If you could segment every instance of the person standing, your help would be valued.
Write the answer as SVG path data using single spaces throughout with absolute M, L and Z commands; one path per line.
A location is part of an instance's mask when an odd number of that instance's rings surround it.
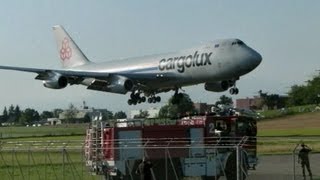
M 301 147 L 302 147 L 300 151 L 299 150 L 298 158 L 299 156 L 298 163 L 301 163 L 302 171 L 304 179 L 306 179 L 305 170 L 306 167 L 307 169 L 310 177 L 312 180 L 312 173 L 310 168 L 309 155 L 309 154 L 312 150 L 308 146 L 303 143 L 302 142 Z
M 140 175 L 140 180 L 152 180 L 152 174 L 151 170 L 153 166 L 151 162 L 146 160 L 144 157 L 142 161 L 138 166 L 138 167 L 136 171 L 136 174 Z

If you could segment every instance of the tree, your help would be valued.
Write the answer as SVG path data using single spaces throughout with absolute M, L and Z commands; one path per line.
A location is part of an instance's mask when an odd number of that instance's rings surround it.
M 102 119 L 104 120 L 108 120 L 113 119 L 113 112 L 108 110 L 104 110 L 100 112 L 102 113 Z
M 125 112 L 121 111 L 117 112 L 114 114 L 114 119 L 123 119 L 127 118 L 127 116 Z
M 57 109 L 59 108 L 53 110 L 53 117 L 55 118 L 59 118 L 59 115 L 64 111 L 61 109 Z
M 65 119 L 67 123 L 73 122 L 76 118 L 76 116 L 78 112 L 77 108 L 71 103 L 68 108 L 65 112 Z
M 14 110 L 15 122 L 18 122 L 21 115 L 21 113 L 20 108 L 17 104 Z
M 29 108 L 26 109 L 22 112 L 20 117 L 19 119 L 19 123 L 23 125 L 30 124 L 31 124 L 40 120 L 40 118 L 39 114 L 36 110 Z
M 8 119 L 8 112 L 6 107 L 4 107 L 2 119 L 2 122 L 6 122 Z
M 288 99 L 287 104 L 290 106 L 295 106 L 312 104 L 316 104 L 320 103 L 320 74 L 319 74 L 315 76 L 310 80 L 309 79 L 305 85 L 292 85 L 288 93 Z
M 173 96 L 170 98 L 168 104 L 162 107 L 161 108 L 159 112 L 159 117 L 162 118 L 175 118 L 180 116 L 185 115 L 189 113 L 194 113 L 195 111 L 195 109 L 193 105 L 193 102 L 189 96 L 188 94 L 182 93 L 181 99 L 179 100 L 179 104 L 173 104 L 172 101 L 175 97 Z
M 270 95 L 267 93 L 263 93 L 263 91 L 261 90 L 259 91 L 260 97 L 261 97 L 263 101 L 262 103 L 268 107 L 268 109 L 281 108 L 285 106 L 286 98 L 286 97 L 281 96 L 278 94 L 270 94 Z
M 217 105 L 221 105 L 219 104 L 224 105 L 230 106 L 233 105 L 233 101 L 232 98 L 225 95 L 221 95 L 223 96 L 220 96 L 219 100 L 214 104 Z
M 54 117 L 54 113 L 50 111 L 43 111 L 40 116 L 42 118 L 40 119 L 44 119 L 53 118 Z
M 14 106 L 12 105 L 10 105 L 8 111 L 8 120 L 7 121 L 11 123 L 14 123 L 15 121 L 15 113 Z
M 87 123 L 91 122 L 91 117 L 89 113 L 86 113 L 83 119 L 84 124 L 85 123 Z
M 147 118 L 149 115 L 148 111 L 144 110 L 145 111 L 141 110 L 140 110 L 139 114 L 134 116 L 134 118 Z
M 159 115 L 157 115 L 161 118 L 175 117 L 173 115 L 171 115 L 175 113 L 171 113 L 172 108 L 173 110 L 172 104 L 171 107 L 168 103 L 167 105 L 161 107 L 159 111 Z

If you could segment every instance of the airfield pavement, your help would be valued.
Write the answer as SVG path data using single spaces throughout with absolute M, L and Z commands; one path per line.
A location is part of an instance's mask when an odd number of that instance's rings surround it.
M 267 156 L 263 156 L 259 157 L 259 163 L 256 169 L 257 170 L 253 170 L 249 171 L 249 176 L 246 180 L 293 180 L 294 171 L 293 164 L 293 156 L 291 155 L 265 155 Z M 310 162 L 311 170 L 313 174 L 313 180 L 319 180 L 320 178 L 320 154 L 318 153 L 313 153 L 315 154 L 310 154 Z M 297 163 L 296 159 L 295 168 L 296 180 L 303 180 L 301 165 Z M 308 176 L 307 169 L 306 171 L 307 179 L 311 179 Z
M 256 170 L 249 170 L 249 176 L 245 180 L 294 180 L 293 159 L 293 155 L 265 155 L 259 157 L 259 163 Z M 310 162 L 311 170 L 313 174 L 313 180 L 320 180 L 320 153 L 310 154 Z M 295 180 L 303 180 L 301 165 L 296 162 L 295 165 L 295 172 L 296 170 Z M 306 173 L 307 177 L 306 180 L 311 180 L 306 169 Z M 218 179 L 221 180 L 226 180 L 226 177 L 223 176 Z M 200 180 L 200 178 L 190 178 L 193 180 Z

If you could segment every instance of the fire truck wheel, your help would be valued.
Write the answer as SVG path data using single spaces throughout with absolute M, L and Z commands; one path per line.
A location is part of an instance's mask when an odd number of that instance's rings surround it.
M 233 151 L 229 156 L 227 161 L 225 169 L 226 179 L 229 180 L 237 180 L 237 164 L 236 159 L 237 159 L 236 155 L 236 151 Z M 247 179 L 246 178 L 247 168 L 248 170 L 247 162 L 247 158 L 246 153 L 242 152 L 241 153 L 242 160 L 241 162 L 242 164 L 239 170 L 240 170 L 241 174 L 239 175 L 241 175 L 240 179 L 243 180 Z

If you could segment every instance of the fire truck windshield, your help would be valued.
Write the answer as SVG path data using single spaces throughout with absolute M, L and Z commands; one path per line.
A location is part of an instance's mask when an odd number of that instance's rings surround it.
M 245 118 L 243 119 L 238 119 L 237 124 L 237 134 L 241 135 L 250 136 L 256 136 L 257 130 L 257 129 L 256 125 L 255 120 L 254 120 L 250 118 Z

